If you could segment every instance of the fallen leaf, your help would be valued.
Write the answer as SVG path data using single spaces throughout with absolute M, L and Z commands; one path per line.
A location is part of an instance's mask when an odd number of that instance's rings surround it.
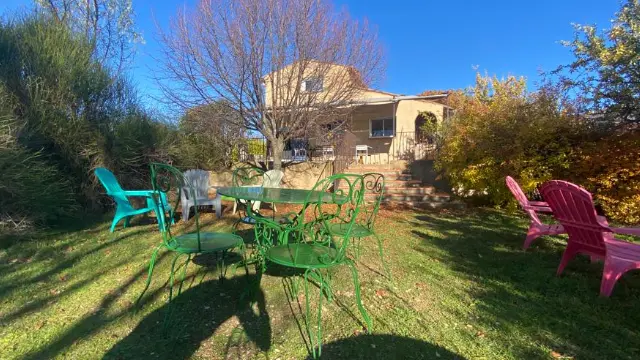
M 428 287 L 426 283 L 422 282 L 416 282 L 415 285 L 416 287 L 424 289 Z
M 476 336 L 480 338 L 484 338 L 485 337 L 485 333 L 481 331 L 478 331 L 476 334 Z
M 376 296 L 380 297 L 384 297 L 388 294 L 387 293 L 386 291 L 382 289 L 379 289 L 375 291 Z

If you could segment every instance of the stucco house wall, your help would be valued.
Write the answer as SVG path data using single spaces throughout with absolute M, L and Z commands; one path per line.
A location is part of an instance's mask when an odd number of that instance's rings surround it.
M 415 122 L 421 112 L 431 112 L 440 123 L 443 119 L 445 106 L 439 103 L 423 100 L 403 100 L 396 103 L 395 108 L 395 137 L 370 138 L 370 120 L 375 119 L 389 118 L 393 116 L 394 110 L 393 103 L 369 105 L 362 106 L 355 110 L 351 117 L 351 131 L 357 138 L 356 145 L 366 145 L 370 146 L 368 159 L 361 159 L 368 163 L 386 163 L 393 159 L 403 158 L 411 155 L 414 150 L 415 138 Z

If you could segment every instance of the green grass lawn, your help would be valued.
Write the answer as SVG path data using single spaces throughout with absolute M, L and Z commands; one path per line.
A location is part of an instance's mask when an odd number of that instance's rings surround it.
M 636 359 L 640 357 L 640 277 L 630 273 L 618 282 L 611 299 L 598 297 L 602 265 L 581 256 L 570 264 L 561 278 L 554 275 L 565 243 L 562 238 L 545 237 L 535 242 L 528 252 L 521 251 L 527 220 L 488 209 L 454 212 L 381 211 L 377 228 L 383 238 L 393 281 L 385 280 L 374 243 L 364 241 L 359 267 L 364 303 L 373 320 L 373 334 L 363 332 L 348 268 L 339 269 L 334 276 L 335 300 L 324 305 L 324 354 L 326 358 L 523 359 L 568 358 L 585 359 Z M 308 346 L 301 329 L 304 300 L 302 291 L 297 298 L 287 297 L 286 282 L 280 271 L 269 271 L 251 299 L 243 291 L 256 274 L 239 271 L 220 284 L 217 278 L 214 257 L 199 257 L 189 267 L 185 289 L 173 304 L 174 314 L 169 327 L 163 327 L 168 293 L 167 286 L 171 255 L 163 253 L 156 268 L 152 284 L 138 311 L 132 306 L 144 286 L 148 261 L 155 245 L 161 240 L 155 224 L 142 218 L 113 234 L 108 233 L 109 218 L 90 224 L 76 225 L 77 229 L 51 231 L 31 241 L 18 243 L 0 251 L 0 358 L 141 359 L 147 358 L 244 359 L 298 359 L 308 357 Z M 207 230 L 229 230 L 234 219 L 228 214 L 220 221 L 210 214 L 202 216 Z

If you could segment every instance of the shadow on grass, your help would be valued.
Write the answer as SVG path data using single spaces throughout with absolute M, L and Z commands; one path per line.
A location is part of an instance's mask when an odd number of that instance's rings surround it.
M 183 292 L 172 301 L 171 305 L 167 304 L 155 310 L 143 319 L 129 334 L 110 349 L 105 355 L 104 359 L 141 359 L 145 358 L 164 359 L 188 359 L 200 348 L 202 342 L 210 338 L 222 323 L 236 316 L 240 324 L 232 333 L 226 347 L 227 356 L 236 351 L 238 346 L 243 346 L 246 342 L 238 339 L 246 335 L 250 343 L 260 351 L 267 352 L 271 345 L 271 329 L 264 294 L 258 287 L 248 292 L 248 287 L 257 284 L 255 275 L 243 276 L 232 277 L 221 282 L 214 280 L 203 282 Z M 168 310 L 173 312 L 167 326 L 163 326 Z M 239 353 L 248 351 L 244 348 Z
M 389 335 L 360 335 L 328 343 L 323 345 L 321 359 L 328 359 L 425 359 L 464 359 L 463 357 L 441 347 L 430 343 L 419 340 L 401 336 Z
M 518 358 L 548 357 L 550 353 L 542 351 L 545 346 L 559 353 L 580 358 L 638 358 L 640 354 L 640 333 L 636 330 L 640 319 L 640 278 L 635 274 L 630 274 L 618 282 L 611 299 L 599 298 L 599 285 L 602 274 L 602 263 L 590 263 L 587 257 L 580 256 L 570 263 L 562 276 L 554 276 L 566 243 L 559 237 L 545 237 L 537 239 L 526 253 L 521 248 L 526 232 L 525 222 L 497 211 L 477 210 L 473 212 L 457 212 L 446 214 L 427 213 L 415 217 L 413 233 L 425 241 L 415 249 L 430 257 L 435 257 L 461 277 L 476 283 L 469 291 L 476 301 L 474 313 L 481 327 L 495 329 L 503 334 L 517 332 L 534 342 L 526 346 L 507 336 L 502 336 L 506 348 Z
M 88 256 L 111 247 L 129 238 L 138 236 L 151 231 L 148 229 L 142 229 L 122 234 L 114 234 L 111 239 L 97 244 L 86 251 L 75 254 L 59 262 L 55 265 L 33 277 L 24 279 L 25 278 L 18 279 L 12 282 L 6 283 L 0 286 L 0 299 L 9 294 L 17 288 L 40 282 L 45 281 L 51 277 L 62 273 L 66 270 L 74 266 Z M 38 258 L 34 261 L 46 261 L 55 256 L 59 256 L 62 251 L 61 247 L 71 248 L 77 244 L 74 242 L 70 242 L 58 247 L 49 247 L 44 251 L 38 252 Z M 4 269 L 5 275 L 12 271 L 17 271 L 22 268 L 14 265 L 12 268 Z M 78 241 L 87 241 L 87 238 L 82 237 Z M 32 266 L 33 264 L 26 263 L 21 265 L 28 266 Z

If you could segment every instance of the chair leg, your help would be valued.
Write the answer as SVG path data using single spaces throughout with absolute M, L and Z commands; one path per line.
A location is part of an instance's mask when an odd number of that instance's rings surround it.
M 353 261 L 347 260 L 346 264 L 348 265 L 351 270 L 353 278 L 355 290 L 356 299 L 359 310 L 365 321 L 368 333 L 371 333 L 372 327 L 371 319 L 368 314 L 366 310 L 362 304 L 361 298 L 360 287 L 357 270 Z
M 234 202 L 232 214 L 233 215 L 235 215 L 237 210 L 237 200 L 235 201 Z
M 532 242 L 536 239 L 541 236 L 539 229 L 536 227 L 534 223 L 531 223 L 530 227 L 529 227 L 525 241 L 523 245 L 523 250 L 527 250 L 530 246 Z
M 153 271 L 157 257 L 157 255 L 160 249 L 163 245 L 159 245 L 153 251 L 148 271 L 147 279 L 145 287 L 140 295 L 136 301 L 135 305 L 138 306 L 139 303 L 145 293 L 148 289 L 149 288 L 152 277 Z
M 355 246 L 354 245 L 355 257 L 356 261 L 358 261 L 360 260 L 361 252 L 361 238 L 354 238 Z
M 218 195 L 214 204 L 217 218 L 220 219 L 222 216 L 221 197 Z
M 379 254 L 383 267 L 384 271 L 386 275 L 389 279 L 392 279 L 392 277 L 384 256 L 382 240 L 378 235 L 374 233 L 374 237 L 376 238 L 378 245 Z
M 319 271 L 312 269 L 307 269 L 304 274 L 305 308 L 305 323 L 310 342 L 313 358 L 317 358 L 321 356 L 322 348 L 322 302 L 323 302 L 325 282 L 322 280 L 322 276 Z M 310 321 L 311 313 L 309 291 L 310 276 L 312 278 L 319 279 L 318 284 L 320 288 L 317 315 L 316 330 L 315 335 L 311 329 Z
M 171 302 L 173 294 L 174 275 L 175 271 L 175 265 L 178 259 L 182 254 L 181 253 L 177 253 L 172 261 L 170 275 L 170 280 L 169 284 L 170 286 L 169 291 L 170 289 L 169 296 L 169 303 Z
M 110 232 L 112 233 L 114 232 L 116 227 L 118 223 L 123 217 L 124 216 L 121 216 L 116 213 L 116 215 L 114 215 L 114 219 L 113 220 L 110 228 Z
M 191 259 L 191 254 L 188 254 L 187 258 L 183 266 L 180 283 L 179 285 L 178 294 L 179 296 L 181 293 L 182 288 L 186 273 L 186 270 L 188 266 Z
M 171 306 L 173 294 L 173 289 L 175 270 L 175 266 L 178 259 L 182 254 L 177 252 L 172 261 L 170 274 L 169 287 L 169 297 L 165 315 L 163 323 L 163 330 L 168 332 L 169 328 L 170 320 L 172 317 L 173 311 L 173 307 Z
M 190 212 L 191 207 L 189 206 L 183 206 L 182 209 L 182 218 L 183 222 L 187 222 L 189 218 Z
M 125 217 L 124 226 L 124 228 L 130 227 L 129 226 L 130 222 L 130 218 L 132 217 L 129 216 Z
M 217 265 L 218 270 L 219 274 L 219 280 L 221 283 L 224 279 L 226 274 L 225 273 L 225 268 L 226 270 L 225 263 L 225 259 L 227 251 L 226 250 L 221 252 L 220 260 Z
M 564 252 L 560 263 L 557 270 L 557 275 L 561 274 L 568 263 L 570 261 L 576 256 L 578 252 L 578 248 L 569 243 L 566 248 Z
M 629 264 L 621 263 L 615 263 L 609 259 L 605 259 L 605 263 L 601 283 L 600 291 L 600 295 L 604 297 L 609 297 L 611 294 L 616 283 L 619 279 L 625 272 L 630 270 Z

